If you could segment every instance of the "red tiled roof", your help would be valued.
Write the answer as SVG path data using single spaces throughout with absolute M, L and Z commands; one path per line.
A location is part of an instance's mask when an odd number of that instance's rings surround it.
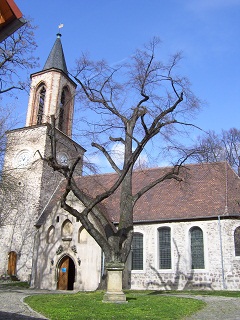
M 183 181 L 179 182 L 175 180 L 167 180 L 157 185 L 150 190 L 139 199 L 134 209 L 134 222 L 193 219 L 215 217 L 219 215 L 240 215 L 240 179 L 227 163 L 222 162 L 220 163 L 214 163 L 194 164 L 186 165 L 181 174 Z M 77 182 L 80 188 L 86 193 L 93 197 L 107 189 L 113 184 L 117 177 L 117 174 L 105 174 L 98 175 L 78 177 Z M 166 173 L 170 168 L 164 168 L 146 169 L 133 172 L 133 193 L 137 192 L 145 185 Z M 119 214 L 120 190 L 116 190 L 116 192 L 102 203 L 104 206 L 107 214 L 112 221 L 117 222 L 119 218 Z M 53 198 L 51 206 L 59 199 L 59 191 Z

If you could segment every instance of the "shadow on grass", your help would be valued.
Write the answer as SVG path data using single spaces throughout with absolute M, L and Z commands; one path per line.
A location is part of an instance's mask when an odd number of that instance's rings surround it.
M 179 291 L 174 290 L 168 291 L 170 290 L 157 290 L 149 292 L 147 295 L 176 295 L 174 296 L 179 295 L 198 296 L 208 296 L 223 297 L 240 298 L 240 291 L 214 290 L 207 290 L 202 289 L 198 290 L 177 290 Z
M 129 301 L 133 300 L 137 300 L 137 298 L 129 297 L 127 297 L 126 300 Z
M 34 317 L 23 315 L 17 313 L 13 313 L 5 312 L 0 311 L 0 319 L 5 320 L 33 320 L 31 319 L 38 320 L 42 320 L 45 318 L 40 318 Z
M 149 295 L 158 295 L 172 293 L 168 291 L 158 290 L 157 290 L 149 293 L 147 294 Z

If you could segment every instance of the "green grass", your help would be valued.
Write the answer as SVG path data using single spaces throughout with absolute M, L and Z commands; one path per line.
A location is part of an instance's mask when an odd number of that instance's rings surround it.
M 187 291 L 156 291 L 153 293 L 151 294 L 169 294 L 174 295 L 191 295 L 195 296 L 199 295 L 204 296 L 220 296 L 229 297 L 240 298 L 240 291 L 226 291 L 228 290 L 223 291 L 205 290 L 191 290 Z
M 29 283 L 27 282 L 16 281 L 12 282 L 2 283 L 1 286 L 8 287 L 14 287 L 25 288 L 29 288 Z
M 143 291 L 139 292 L 131 291 L 127 292 L 128 304 L 116 304 L 104 303 L 102 302 L 103 292 L 98 291 L 89 293 L 80 292 L 76 294 L 56 294 L 38 295 L 27 297 L 24 301 L 29 304 L 29 306 L 52 320 L 100 320 L 104 319 L 111 320 L 138 320 L 142 319 L 157 320 L 161 319 L 168 320 L 173 319 L 175 320 L 184 318 L 194 313 L 204 307 L 205 303 L 201 301 L 189 298 L 167 296 L 148 291 Z

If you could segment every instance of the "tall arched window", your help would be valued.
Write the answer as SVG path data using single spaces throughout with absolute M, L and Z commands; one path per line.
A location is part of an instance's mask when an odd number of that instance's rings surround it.
M 171 259 L 171 229 L 168 227 L 162 227 L 158 229 L 159 245 L 159 269 L 171 269 L 171 264 L 172 266 Z
M 37 124 L 41 124 L 43 119 L 44 105 L 46 93 L 46 90 L 44 85 L 42 85 L 39 89 L 38 111 L 37 118 Z
M 200 227 L 194 227 L 190 230 L 191 242 L 191 259 L 192 269 L 203 269 L 205 268 L 204 257 L 204 250 L 203 233 Z
M 69 119 L 69 115 L 71 107 L 71 103 L 70 92 L 67 86 L 65 86 L 62 90 L 60 101 L 59 109 L 58 114 L 58 129 L 67 134 L 68 133 Z
M 240 256 L 240 226 L 236 228 L 234 232 L 234 238 L 235 252 L 235 256 Z
M 64 110 L 66 102 L 66 89 L 63 89 L 61 96 L 59 112 L 59 119 L 58 126 L 59 130 L 63 131 L 64 123 Z
M 133 234 L 132 247 L 132 270 L 143 270 L 143 235 L 140 233 L 135 233 Z

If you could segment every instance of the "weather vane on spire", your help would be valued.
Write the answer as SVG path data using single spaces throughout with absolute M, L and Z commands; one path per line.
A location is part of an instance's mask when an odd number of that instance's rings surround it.
M 62 23 L 58 25 L 58 30 L 60 33 L 60 29 L 63 28 L 64 24 L 63 25 Z
M 60 38 L 61 36 L 60 29 L 63 28 L 64 24 L 63 25 L 62 23 L 58 25 L 58 30 L 57 37 Z

